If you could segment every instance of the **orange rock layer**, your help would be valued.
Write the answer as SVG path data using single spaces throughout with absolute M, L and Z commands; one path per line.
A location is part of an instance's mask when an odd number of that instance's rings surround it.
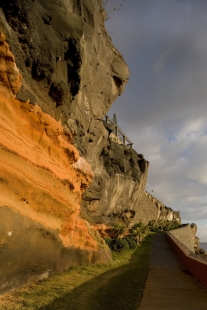
M 14 98 L 21 85 L 21 77 L 15 63 L 14 58 L 5 40 L 4 34 L 0 33 L 0 193 L 0 206 L 7 206 L 18 211 L 22 216 L 26 216 L 47 227 L 57 230 L 60 238 L 66 247 L 70 246 L 82 249 L 98 249 L 98 244 L 94 237 L 95 233 L 83 219 L 79 218 L 80 207 L 79 203 L 84 189 L 90 184 L 93 174 L 90 165 L 80 156 L 77 150 L 71 143 L 71 137 L 63 132 L 63 128 L 61 124 L 47 114 L 43 113 L 38 105 L 33 105 L 28 102 L 20 102 Z

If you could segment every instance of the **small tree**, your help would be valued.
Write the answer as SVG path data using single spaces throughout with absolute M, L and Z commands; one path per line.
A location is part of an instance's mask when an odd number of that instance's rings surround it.
M 122 234 L 123 236 L 123 234 L 126 230 L 126 226 L 122 223 L 114 223 L 112 226 L 112 231 L 115 235 L 116 238 L 119 238 Z
M 138 223 L 137 223 L 130 228 L 129 232 L 136 237 L 137 243 L 137 244 L 141 244 L 140 243 L 145 236 L 147 236 L 147 235 L 149 231 L 149 227 L 146 225 L 143 224 L 145 223 L 140 222 Z

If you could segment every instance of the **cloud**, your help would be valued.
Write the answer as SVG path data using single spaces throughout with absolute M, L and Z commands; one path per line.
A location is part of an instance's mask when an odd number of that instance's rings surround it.
M 116 14 L 106 23 L 115 45 L 123 54 L 131 72 L 129 81 L 124 93 L 117 100 L 108 114 L 116 113 L 120 126 L 134 143 L 134 147 L 138 153 L 143 153 L 150 162 L 148 185 L 158 199 L 175 210 L 180 210 L 183 220 L 191 222 L 207 220 L 207 196 L 206 192 L 207 178 L 207 107 L 206 103 L 207 93 L 207 7 L 207 1 L 179 0 L 156 0 L 135 1 L 129 0 L 120 11 Z M 206 231 L 204 225 L 202 231 Z
M 173 48 L 170 46 L 168 46 L 161 54 L 159 57 L 158 61 L 154 64 L 153 68 L 157 71 L 160 71 L 164 66 L 168 58 L 169 58 L 173 51 Z

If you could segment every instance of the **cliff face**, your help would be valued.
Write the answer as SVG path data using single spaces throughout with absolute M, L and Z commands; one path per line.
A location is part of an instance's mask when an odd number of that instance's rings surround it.
M 95 152 L 93 160 L 96 164 L 94 168 L 95 177 L 92 182 L 89 188 L 84 192 L 81 211 L 81 215 L 85 218 L 96 223 L 102 224 L 102 223 L 110 225 L 117 221 L 122 222 L 128 227 L 140 221 L 147 223 L 152 220 L 167 220 L 171 221 L 176 220 L 180 223 L 180 214 L 167 207 L 157 199 L 145 191 L 147 177 L 149 164 L 144 158 L 142 154 L 138 154 L 131 148 L 118 141 L 114 137 L 109 131 L 109 135 L 99 156 L 97 160 L 95 157 Z M 109 125 L 105 124 L 106 128 Z
M 52 0 L 10 0 L 6 1 L 0 0 L 0 30 L 5 33 L 10 46 L 10 50 L 3 34 L 0 37 L 0 129 L 1 133 L 0 144 L 0 186 L 2 194 L 0 198 L 0 250 L 1 280 L 0 293 L 28 282 L 40 279 L 51 273 L 64 270 L 75 264 L 86 262 L 108 262 L 111 258 L 109 250 L 96 231 L 89 226 L 98 223 L 110 224 L 121 220 L 129 226 L 140 220 L 146 222 L 159 218 L 180 220 L 179 215 L 153 198 L 146 195 L 145 190 L 148 168 L 148 163 L 141 154 L 137 154 L 134 150 L 118 142 L 113 136 L 113 127 L 102 120 L 116 98 L 121 94 L 128 79 L 129 71 L 121 55 L 113 45 L 104 27 L 105 12 L 101 5 L 101 0 Z
M 79 217 L 81 196 L 83 192 L 88 186 L 94 175 L 90 166 L 71 143 L 71 137 L 69 133 L 63 131 L 62 125 L 49 115 L 43 112 L 39 106 L 17 100 L 15 96 L 21 85 L 21 78 L 12 54 L 2 32 L 0 38 L 0 168 L 0 219 L 1 223 L 0 232 L 0 275 L 1 279 L 0 292 L 15 288 L 20 285 L 48 276 L 50 269 L 51 273 L 64 270 L 77 263 L 90 262 L 103 262 L 110 261 L 111 255 L 109 250 L 95 230 L 91 228 L 87 222 Z
M 5 1 L 0 0 L 1 14 L 1 27 L 5 31 L 16 59 L 17 64 L 23 77 L 22 87 L 16 98 L 25 101 L 29 99 L 33 103 L 37 102 L 43 110 L 62 123 L 64 128 L 73 138 L 73 142 L 83 157 L 87 159 L 91 165 L 95 176 L 89 189 L 84 195 L 82 205 L 82 216 L 93 221 L 111 223 L 117 218 L 126 218 L 125 213 L 132 220 L 146 220 L 137 209 L 141 198 L 146 199 L 143 195 L 147 177 L 148 162 L 134 151 L 125 146 L 117 144 L 111 136 L 112 129 L 102 121 L 104 116 L 116 98 L 121 94 L 128 79 L 129 72 L 122 56 L 113 45 L 104 27 L 105 11 L 101 5 L 101 0 L 89 0 L 75 1 L 57 0 L 53 1 L 41 0 L 36 1 L 28 0 Z M 156 218 L 158 214 L 155 206 L 153 217 L 156 212 Z
M 73 132 L 74 141 L 82 155 L 89 157 L 89 153 L 97 143 L 96 139 L 104 130 L 100 121 L 118 95 L 120 95 L 128 78 L 128 69 L 121 55 L 114 47 L 104 27 L 104 19 L 105 13 L 101 6 L 101 0 L 72 1 L 60 0 L 51 1 L 43 0 L 34 1 L 30 0 L 4 1 L 0 0 L 1 14 L 1 26 L 4 30 L 21 73 L 24 77 L 21 90 L 16 97 L 25 101 L 29 98 L 32 103 L 38 102 L 42 109 L 59 120 Z

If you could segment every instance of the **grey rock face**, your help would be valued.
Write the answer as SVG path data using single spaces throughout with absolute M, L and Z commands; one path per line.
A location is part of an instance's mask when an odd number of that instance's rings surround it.
M 146 221 L 145 212 L 140 209 L 148 198 L 143 196 L 147 175 L 148 163 L 142 154 L 138 154 L 132 149 L 117 142 L 113 135 L 114 126 L 101 121 L 116 98 L 121 94 L 128 79 L 129 71 L 121 55 L 112 44 L 111 39 L 105 29 L 104 24 L 105 12 L 101 5 L 101 0 L 85 0 L 77 1 L 55 0 L 51 1 L 43 0 L 26 0 L 6 1 L 0 0 L 0 27 L 5 32 L 20 71 L 23 76 L 23 85 L 17 97 L 24 101 L 28 99 L 33 103 L 38 102 L 42 109 L 54 117 L 62 123 L 66 131 L 73 135 L 75 145 L 92 166 L 95 176 L 92 184 L 83 196 L 83 205 L 82 215 L 92 222 L 112 222 L 114 218 L 125 219 L 129 211 L 135 215 L 126 221 L 128 222 L 133 219 Z M 166 209 L 161 210 L 155 203 L 149 220 L 159 217 L 161 212 L 164 218 L 173 218 Z
M 196 250 L 199 246 L 200 241 L 198 237 L 196 236 L 197 230 L 197 225 L 194 223 L 193 222 L 190 226 L 191 229 L 194 237 L 194 247 Z
M 153 196 L 144 191 L 146 184 L 149 163 L 144 158 L 143 154 L 138 154 L 130 147 L 114 141 L 114 136 L 112 132 L 113 127 L 109 126 L 104 123 L 108 133 L 105 132 L 107 139 L 101 141 L 97 141 L 93 148 L 97 147 L 96 152 L 91 153 L 89 158 L 95 173 L 95 177 L 90 187 L 84 192 L 81 213 L 84 218 L 95 223 L 100 223 L 111 224 L 116 221 L 123 222 L 128 226 L 140 221 L 147 223 L 152 220 L 162 219 L 172 221 L 176 220 L 181 223 L 180 214 L 165 206 Z M 100 154 L 97 158 L 95 154 Z
M 121 55 L 112 44 L 111 39 L 104 27 L 105 12 L 101 4 L 101 0 L 14 0 L 0 0 L 0 28 L 5 34 L 15 57 L 17 65 L 23 77 L 23 85 L 16 98 L 23 101 L 30 100 L 33 105 L 37 102 L 44 112 L 48 113 L 63 125 L 66 133 L 73 137 L 73 142 L 82 156 L 86 158 L 92 166 L 95 176 L 91 185 L 83 195 L 81 210 L 81 215 L 91 223 L 101 223 L 110 224 L 116 221 L 121 221 L 129 226 L 135 222 L 142 221 L 146 223 L 151 220 L 160 218 L 173 219 L 180 216 L 168 208 L 162 208 L 156 200 L 144 194 L 149 164 L 142 154 L 137 154 L 134 150 L 117 140 L 113 133 L 114 127 L 104 122 L 103 118 L 116 98 L 122 93 L 128 80 L 129 70 Z M 11 213 L 13 226 L 12 231 L 17 231 L 16 220 L 20 224 L 24 238 L 12 232 L 12 237 L 6 236 L 8 243 L 8 249 L 14 249 L 13 253 L 19 250 L 14 246 L 22 239 L 20 255 L 25 252 L 31 236 L 35 241 L 27 254 L 26 260 L 33 262 L 27 266 L 25 279 L 22 275 L 27 263 L 23 259 L 19 274 L 14 278 L 18 281 L 13 284 L 14 270 L 6 287 L 0 287 L 0 293 L 16 287 L 28 281 L 38 274 L 42 277 L 48 276 L 48 269 L 55 270 L 54 266 L 58 265 L 57 271 L 61 271 L 77 263 L 82 263 L 80 258 L 84 254 L 75 252 L 71 249 L 64 252 L 54 231 L 46 232 L 44 228 L 39 229 L 36 223 L 19 218 L 20 215 Z M 40 253 L 46 246 L 51 250 L 44 257 L 35 255 L 34 251 Z M 98 252 L 95 261 L 109 261 L 109 258 Z M 89 253 L 85 253 L 82 260 L 87 263 L 92 260 Z M 35 262 L 38 266 L 39 270 L 32 271 Z M 30 226 L 30 234 L 25 233 L 28 226 Z M 3 208 L 1 212 L 11 212 Z M 15 256 L 10 264 L 15 264 Z M 39 266 L 41 258 L 44 262 Z M 7 280 L 9 271 L 7 269 Z
M 72 1 L 60 0 L 49 1 L 45 0 L 26 0 L 6 1 L 0 0 L 1 14 L 0 26 L 5 32 L 18 66 L 23 76 L 23 86 L 18 95 L 19 99 L 24 100 L 29 98 L 33 103 L 38 102 L 42 109 L 73 130 L 75 144 L 83 155 L 87 156 L 88 143 L 91 137 L 98 134 L 96 126 L 97 120 L 101 120 L 117 96 L 121 94 L 128 79 L 129 72 L 121 54 L 114 47 L 104 27 L 104 11 L 101 6 L 101 1 L 93 0 Z

